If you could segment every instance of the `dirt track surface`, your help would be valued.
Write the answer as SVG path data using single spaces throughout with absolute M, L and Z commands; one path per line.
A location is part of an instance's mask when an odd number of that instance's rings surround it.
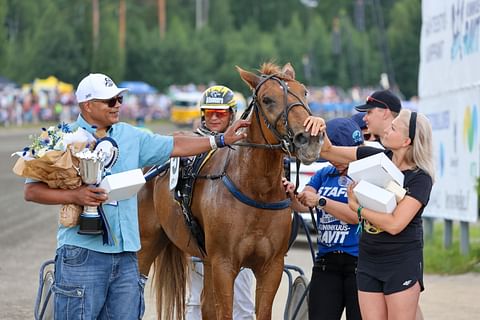
M 28 144 L 28 134 L 37 133 L 36 129 L 14 129 L 10 130 L 0 129 L 0 182 L 0 250 L 2 262 L 0 264 L 0 319 L 15 320 L 33 319 L 33 309 L 38 283 L 38 269 L 45 260 L 54 258 L 56 238 L 57 207 L 28 203 L 23 200 L 23 179 L 14 175 L 11 170 L 16 158 L 9 158 L 12 152 L 19 150 Z M 464 274 L 466 275 L 450 276 L 426 275 L 425 280 L 426 291 L 421 295 L 420 304 L 424 313 L 425 319 L 446 320 L 464 320 L 477 319 L 480 314 L 480 274 Z M 304 241 L 300 239 L 297 245 L 291 250 L 286 258 L 287 263 L 300 266 L 310 278 L 311 258 Z M 283 319 L 283 310 L 287 293 L 286 277 L 284 277 L 274 305 L 273 319 Z M 147 311 L 145 319 L 155 319 L 155 315 L 152 297 L 147 287 Z M 175 128 L 168 127 L 157 129 L 164 132 L 170 132 Z
M 424 315 L 424 320 L 470 320 L 477 319 L 480 314 L 480 305 L 479 301 L 480 293 L 480 274 L 472 273 L 452 276 L 425 275 L 424 279 L 426 290 L 421 294 L 420 301 L 420 305 Z M 297 243 L 290 251 L 286 259 L 287 264 L 299 266 L 303 269 L 308 279 L 310 279 L 311 273 L 311 259 L 308 247 L 305 240 L 300 236 Z M 273 308 L 272 319 L 276 320 L 283 319 L 283 315 L 286 299 L 288 292 L 288 280 L 284 274 L 281 285 L 275 299 Z M 151 293 L 150 288 L 147 288 L 146 295 L 147 301 L 151 301 L 147 306 L 147 310 L 144 319 L 149 320 L 156 320 L 154 302 L 154 297 Z M 294 278 L 299 274 L 293 273 Z

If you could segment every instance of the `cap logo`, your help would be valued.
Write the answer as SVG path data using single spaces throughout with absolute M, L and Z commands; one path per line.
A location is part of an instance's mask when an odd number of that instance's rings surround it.
M 110 78 L 106 77 L 105 78 L 105 87 L 110 87 L 114 86 L 114 84 L 112 80 Z
M 206 97 L 206 103 L 209 104 L 219 104 L 223 103 L 223 98 L 219 97 L 221 98 L 213 97 Z
M 86 95 L 85 98 L 89 98 L 93 95 L 90 93 Z
M 362 141 L 362 135 L 360 131 L 359 130 L 355 130 L 352 134 L 352 136 L 354 143 L 361 143 Z

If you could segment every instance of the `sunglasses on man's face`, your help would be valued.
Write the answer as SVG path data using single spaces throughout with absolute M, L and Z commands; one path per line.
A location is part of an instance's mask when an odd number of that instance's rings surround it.
M 104 100 L 100 99 L 96 99 L 96 101 L 98 101 L 104 103 L 108 105 L 108 107 L 112 108 L 116 106 L 118 100 L 118 103 L 122 104 L 123 100 L 123 96 L 118 96 L 116 97 L 112 97 L 114 98 Z
M 223 109 L 205 109 L 205 116 L 208 117 L 213 117 L 215 114 L 217 118 L 221 118 L 225 117 L 229 115 L 229 110 Z
M 370 102 L 374 102 L 378 103 L 382 105 L 387 109 L 389 109 L 389 106 L 384 102 L 374 98 L 370 96 L 368 96 L 366 100 L 367 104 Z

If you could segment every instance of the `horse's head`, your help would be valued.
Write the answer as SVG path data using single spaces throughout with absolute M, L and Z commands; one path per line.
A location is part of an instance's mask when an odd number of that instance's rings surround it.
M 295 80 L 295 72 L 292 66 L 288 63 L 282 68 L 271 63 L 267 63 L 262 66 L 260 76 L 237 67 L 241 77 L 250 87 L 253 91 L 253 100 L 246 112 L 251 111 L 255 113 L 260 130 L 263 137 L 263 142 L 269 145 L 280 145 L 285 152 L 294 155 L 304 164 L 309 164 L 316 160 L 321 146 L 319 136 L 311 136 L 309 132 L 305 132 L 304 123 L 307 117 L 311 115 L 310 109 L 306 100 L 307 91 L 304 85 Z

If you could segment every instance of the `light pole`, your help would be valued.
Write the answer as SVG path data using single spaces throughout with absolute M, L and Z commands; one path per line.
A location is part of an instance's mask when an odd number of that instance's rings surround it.
M 318 0 L 300 0 L 301 3 L 307 7 L 312 8 L 314 8 L 318 6 Z
M 208 24 L 208 16 L 209 4 L 209 0 L 195 0 L 196 2 L 196 30 L 200 30 L 203 27 Z
M 304 68 L 304 75 L 307 82 L 310 86 L 312 84 L 313 72 L 314 67 L 315 63 L 313 56 L 313 40 L 309 39 L 308 48 L 308 52 L 304 55 L 302 59 L 302 63 Z M 308 8 L 307 16 L 307 20 L 308 24 L 307 30 L 310 30 L 312 21 L 312 15 L 311 11 L 318 6 L 318 0 L 299 0 L 303 5 Z

